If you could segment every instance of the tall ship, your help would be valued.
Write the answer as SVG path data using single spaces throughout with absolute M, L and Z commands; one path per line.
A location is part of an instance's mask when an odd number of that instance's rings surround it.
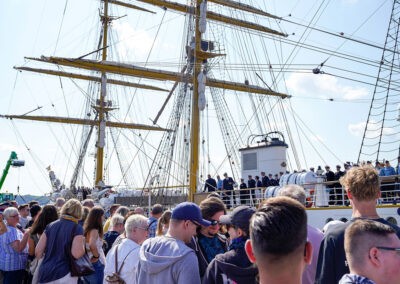
M 317 199 L 317 185 L 327 192 L 323 173 L 315 176 L 309 172 L 310 167 L 344 165 L 388 160 L 396 168 L 399 151 L 398 42 L 398 1 L 366 5 L 353 21 L 357 26 L 346 26 L 350 3 L 330 7 L 324 3 L 301 7 L 297 5 L 290 8 L 277 1 L 188 0 L 184 1 L 144 0 L 130 1 L 104 0 L 79 3 L 44 3 L 22 9 L 25 19 L 38 18 L 36 30 L 29 33 L 30 46 L 23 63 L 13 66 L 18 72 L 9 77 L 10 94 L 1 107 L 2 126 L 17 142 L 27 163 L 23 170 L 32 171 L 17 179 L 22 188 L 37 187 L 39 195 L 50 191 L 54 196 L 95 196 L 106 205 L 112 202 L 127 202 L 132 205 L 159 203 L 171 206 L 184 200 L 198 201 L 205 197 L 202 193 L 208 174 L 214 177 L 228 173 L 238 184 L 250 174 L 254 176 L 263 172 L 279 176 L 280 186 L 297 180 L 307 188 L 312 207 L 309 212 L 319 210 L 317 224 L 320 228 L 327 219 L 346 218 L 351 210 L 344 202 L 339 207 Z M 382 211 L 383 217 L 399 219 L 397 194 Z M 335 20 L 335 15 L 340 15 L 336 32 L 322 26 Z M 366 39 L 355 36 L 360 29 L 370 30 L 366 35 L 381 35 Z M 260 194 L 267 197 L 274 190 L 265 188 Z M 382 19 L 379 25 L 367 22 L 371 18 Z M 386 181 L 397 188 L 395 176 Z M 324 139 L 320 134 L 323 128 L 329 129 Z M 11 52 L 22 47 L 10 45 Z M 343 134 L 343 128 L 356 135 Z M 17 9 L 14 3 L 5 8 Z M 321 210 L 329 212 L 321 218 Z

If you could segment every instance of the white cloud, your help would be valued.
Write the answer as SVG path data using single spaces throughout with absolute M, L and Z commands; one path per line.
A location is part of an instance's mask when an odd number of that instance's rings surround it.
M 124 56 L 130 57 L 133 52 L 135 56 L 142 57 L 147 56 L 148 53 L 153 43 L 153 39 L 146 31 L 142 30 L 136 30 L 127 23 L 123 23 L 115 22 L 113 26 L 116 32 L 118 33 L 119 39 L 117 46 L 119 53 Z
M 287 85 L 292 94 L 296 95 L 305 96 L 309 96 L 323 98 L 339 98 L 344 99 L 349 101 L 362 98 L 368 96 L 368 90 L 364 88 L 357 87 L 353 87 L 342 84 L 337 78 L 331 76 L 323 75 L 306 74 L 302 73 L 297 73 L 290 76 L 287 81 Z
M 358 122 L 360 123 L 350 124 L 348 125 L 348 129 L 351 134 L 357 137 L 359 137 L 363 136 L 365 128 L 366 122 Z M 375 125 L 376 121 L 371 120 L 370 124 L 368 128 L 369 128 L 368 136 L 371 137 L 375 137 L 380 135 L 380 128 Z M 387 128 L 383 128 L 382 133 L 383 135 L 387 135 L 392 134 L 395 132 L 393 128 L 389 128 L 385 127 Z M 374 128 L 375 126 L 375 130 L 371 130 Z
M 10 144 L 0 144 L 0 152 L 5 151 L 16 151 L 17 153 L 22 151 L 22 148 L 18 146 Z

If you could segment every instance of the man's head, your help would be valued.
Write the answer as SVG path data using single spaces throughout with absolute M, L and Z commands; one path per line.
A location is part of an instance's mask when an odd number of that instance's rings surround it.
M 92 199 L 86 199 L 82 201 L 82 206 L 87 206 L 85 207 L 93 208 L 94 206 L 94 200 Z
M 119 204 L 113 204 L 112 206 L 111 204 L 110 210 L 109 208 L 110 214 L 112 217 L 116 211 L 121 205 Z
M 274 273 L 279 273 L 288 269 L 296 271 L 293 277 L 300 279 L 305 265 L 311 263 L 312 249 L 311 244 L 307 242 L 307 216 L 303 205 L 291 198 L 282 196 L 280 197 L 270 198 L 263 202 L 251 219 L 250 224 L 250 240 L 247 241 L 245 247 L 249 260 L 257 264 L 260 272 L 260 277 Z
M 209 237 L 213 237 L 219 232 L 220 226 L 220 222 L 219 224 L 220 217 L 226 213 L 226 208 L 224 204 L 220 198 L 211 197 L 205 199 L 201 202 L 199 206 L 201 211 L 202 218 L 211 222 L 211 226 L 204 226 L 199 230 L 204 236 Z
M 284 196 L 292 198 L 296 200 L 302 204 L 304 207 L 306 204 L 306 194 L 305 190 L 301 186 L 293 184 L 289 184 L 291 185 L 286 185 L 283 187 L 281 189 L 278 194 L 278 196 Z
M 119 206 L 115 212 L 115 214 L 119 214 L 123 216 L 125 218 L 130 211 L 128 207 L 126 206 Z
M 222 175 L 226 178 L 229 176 L 227 175 L 229 174 L 225 173 Z
M 147 239 L 148 235 L 148 219 L 142 215 L 136 214 L 135 214 L 128 217 L 125 223 L 125 230 L 127 238 L 132 240 L 138 244 L 141 244 Z
M 153 216 L 153 217 L 158 219 L 162 214 L 163 212 L 163 206 L 160 204 L 155 204 L 152 209 L 151 212 L 151 216 Z
M 59 197 L 58 199 L 57 197 L 55 204 L 56 208 L 60 209 L 65 203 L 65 199 L 61 197 Z
M 379 177 L 377 172 L 374 168 L 366 166 L 360 167 L 353 167 L 347 171 L 346 175 L 340 178 L 341 185 L 345 187 L 347 193 L 350 200 L 363 201 L 374 201 L 380 197 L 380 184 Z
M 110 224 L 111 230 L 111 231 L 115 231 L 119 233 L 120 235 L 124 230 L 124 218 L 122 215 L 118 214 L 114 214 L 111 218 Z
M 211 177 L 211 175 L 209 174 L 207 176 L 209 180 Z
M 168 234 L 187 243 L 189 243 L 194 235 L 196 234 L 196 230 L 198 226 L 209 226 L 210 222 L 203 219 L 200 209 L 195 203 L 187 202 L 183 202 L 174 208 L 172 212 Z
M 337 172 L 338 171 L 342 168 L 341 167 L 340 165 L 336 165 Z
M 141 207 L 137 207 L 134 209 L 134 213 L 136 214 L 143 215 L 143 217 L 145 212 L 144 209 Z
M 390 163 L 387 159 L 385 162 L 385 167 L 390 167 Z
M 252 179 L 252 175 L 248 175 L 248 178 L 249 180 Z
M 265 176 L 265 172 L 261 172 L 261 176 L 264 177 Z
M 29 208 L 32 208 L 33 205 L 39 205 L 39 202 L 34 200 L 31 201 L 27 204 L 29 204 Z
M 222 224 L 229 225 L 229 231 L 231 239 L 234 239 L 240 237 L 245 238 L 245 239 L 249 237 L 249 232 L 250 220 L 252 216 L 255 212 L 255 209 L 248 206 L 238 206 L 233 210 L 231 214 L 227 215 L 222 215 L 220 218 L 220 223 Z
M 27 218 L 28 217 L 30 212 L 29 209 L 29 205 L 27 204 L 23 204 L 25 205 L 20 205 L 18 208 L 19 215 L 24 218 Z
M 400 241 L 395 232 L 391 227 L 376 221 L 361 219 L 355 221 L 346 229 L 345 236 L 345 250 L 347 259 L 351 273 L 357 274 L 368 278 L 377 283 L 400 283 Z

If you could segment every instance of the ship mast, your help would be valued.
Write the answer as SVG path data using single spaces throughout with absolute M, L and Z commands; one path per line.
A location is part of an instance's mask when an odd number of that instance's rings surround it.
M 192 84 L 190 127 L 190 155 L 187 160 L 189 165 L 189 200 L 193 200 L 193 196 L 196 192 L 198 186 L 200 127 L 199 92 L 199 75 L 204 78 L 201 83 L 201 95 L 204 96 L 204 88 L 207 87 L 286 98 L 286 94 L 280 93 L 267 88 L 249 84 L 249 82 L 240 83 L 221 80 L 214 78 L 207 78 L 207 59 L 226 55 L 202 50 L 202 34 L 199 27 L 209 20 L 222 24 L 252 31 L 286 37 L 285 33 L 271 29 L 263 25 L 242 20 L 227 16 L 207 10 L 207 0 L 193 0 L 191 6 L 165 0 L 136 0 L 145 3 L 175 11 L 184 14 L 191 14 L 194 18 L 195 26 L 193 56 L 193 68 L 185 68 L 180 72 L 160 70 L 107 60 L 107 46 L 109 24 L 112 18 L 109 14 L 109 4 L 116 5 L 148 12 L 153 12 L 125 2 L 114 0 L 104 0 L 104 12 L 101 18 L 103 29 L 102 45 L 99 49 L 102 53 L 102 61 L 80 58 L 47 57 L 33 58 L 28 57 L 29 60 L 39 61 L 60 66 L 66 66 L 91 71 L 99 72 L 100 77 L 65 72 L 58 70 L 37 69 L 28 67 L 17 67 L 15 69 L 96 82 L 101 82 L 101 90 L 96 103 L 93 107 L 97 114 L 94 120 L 87 119 L 32 116 L 0 115 L 0 117 L 12 119 L 23 119 L 97 126 L 97 143 L 95 187 L 104 183 L 103 166 L 106 127 L 111 127 L 163 131 L 173 131 L 173 129 L 167 129 L 156 126 L 108 121 L 108 112 L 115 109 L 107 99 L 107 84 L 114 84 L 161 91 L 166 90 L 152 86 L 121 81 L 107 78 L 107 74 L 112 74 L 163 81 L 170 81 L 174 83 L 174 87 L 170 90 L 170 94 L 174 91 L 178 83 L 188 86 Z M 248 13 L 253 13 L 265 17 L 276 19 L 280 18 L 261 10 L 242 3 L 229 0 L 208 0 L 216 4 Z M 156 163 L 155 167 L 160 168 Z
M 200 130 L 199 113 L 199 104 L 198 106 L 199 94 L 198 90 L 199 84 L 197 78 L 200 72 L 202 72 L 202 60 L 199 55 L 201 50 L 201 40 L 200 23 L 199 25 L 200 17 L 200 7 L 202 0 L 196 0 L 196 9 L 195 32 L 195 48 L 194 55 L 195 65 L 193 77 L 193 85 L 192 106 L 191 129 L 191 136 L 190 159 L 189 196 L 189 200 L 193 201 L 193 197 L 197 190 L 197 184 L 199 161 L 199 134 Z
M 103 171 L 105 138 L 105 100 L 107 92 L 107 77 L 106 72 L 102 71 L 101 74 L 101 86 L 100 95 L 96 109 L 98 113 L 98 128 L 96 148 L 97 148 L 96 164 L 96 168 L 95 185 L 99 186 L 102 182 L 104 185 L 103 178 Z M 108 0 L 104 0 L 104 13 L 101 18 L 103 27 L 102 57 L 102 61 L 107 61 L 107 52 L 108 30 L 108 25 L 109 21 L 108 12 Z

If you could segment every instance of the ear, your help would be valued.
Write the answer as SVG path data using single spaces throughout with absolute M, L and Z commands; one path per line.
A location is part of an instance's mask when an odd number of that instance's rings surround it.
M 377 267 L 382 265 L 381 252 L 375 247 L 374 247 L 369 250 L 369 254 L 368 256 L 371 264 Z
M 236 231 L 236 233 L 238 237 L 242 237 L 244 234 L 243 230 L 239 228 L 237 228 Z
M 349 199 L 353 199 L 353 198 L 352 194 L 350 190 L 346 189 L 346 192 Z
M 249 260 L 251 261 L 249 262 L 255 263 L 256 261 L 256 259 L 253 252 L 252 244 L 250 239 L 248 239 L 245 244 L 245 250 Z
M 307 241 L 305 245 L 304 258 L 305 263 L 309 265 L 312 261 L 313 251 L 314 247 L 313 249 L 311 242 Z

